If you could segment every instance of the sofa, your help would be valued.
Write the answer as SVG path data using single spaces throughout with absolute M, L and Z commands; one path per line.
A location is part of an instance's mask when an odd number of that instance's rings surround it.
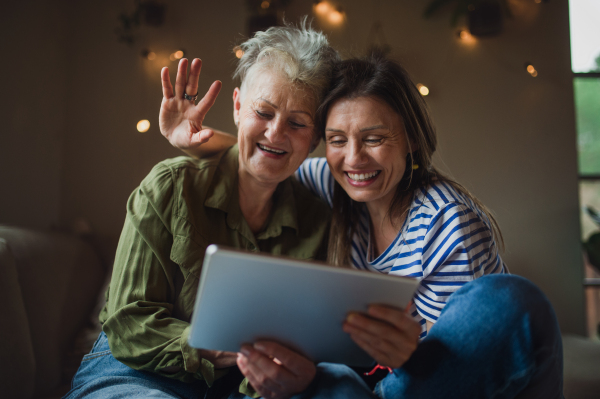
M 69 390 L 71 379 L 78 367 L 83 355 L 89 352 L 100 330 L 98 314 L 104 303 L 104 292 L 109 280 L 109 261 L 100 256 L 89 235 L 82 237 L 60 232 L 34 230 L 11 226 L 0 225 L 0 304 L 4 305 L 4 317 L 0 326 L 0 398 L 25 399 L 33 398 L 44 399 L 59 398 Z M 595 399 L 600 397 L 600 342 L 579 336 L 567 335 L 563 337 L 564 354 L 565 398 L 570 399 Z
M 70 380 L 76 371 L 82 356 L 89 351 L 99 330 L 97 322 L 97 309 L 101 302 L 99 298 L 107 273 L 107 268 L 92 245 L 84 239 L 68 233 L 40 231 L 10 226 L 0 225 L 0 304 L 4 305 L 4 316 L 0 325 L 0 397 L 13 399 L 42 398 L 60 398 L 70 387 Z

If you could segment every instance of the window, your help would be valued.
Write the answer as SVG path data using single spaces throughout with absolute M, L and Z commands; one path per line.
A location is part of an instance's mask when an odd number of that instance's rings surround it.
M 582 235 L 582 240 L 586 242 L 593 233 L 600 233 L 600 226 L 590 215 L 586 209 L 590 208 L 600 211 L 600 22 L 600 0 L 570 0 L 571 54 L 575 103 L 577 136 L 579 159 L 580 200 Z M 588 332 L 589 336 L 600 336 L 600 264 L 594 267 L 586 256 L 585 275 Z

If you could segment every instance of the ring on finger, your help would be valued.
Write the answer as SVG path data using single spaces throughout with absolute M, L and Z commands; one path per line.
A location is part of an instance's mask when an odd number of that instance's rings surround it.
M 195 103 L 198 97 L 198 92 L 196 95 L 192 96 L 191 96 L 186 93 L 184 93 L 184 98 L 187 100 L 192 101 L 190 102 Z

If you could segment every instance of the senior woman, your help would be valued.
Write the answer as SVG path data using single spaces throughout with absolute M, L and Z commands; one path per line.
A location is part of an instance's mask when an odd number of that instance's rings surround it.
M 562 398 L 562 353 L 560 335 L 552 307 L 538 288 L 521 277 L 508 275 L 498 249 L 502 240 L 499 228 L 491 213 L 461 185 L 439 172 L 431 163 L 436 146 L 436 134 L 425 103 L 406 71 L 395 63 L 379 56 L 363 60 L 346 60 L 335 66 L 330 90 L 317 112 L 317 124 L 326 142 L 327 159 L 307 159 L 296 173 L 298 180 L 329 203 L 333 210 L 328 252 L 329 262 L 342 267 L 350 266 L 375 272 L 418 278 L 421 282 L 408 313 L 420 324 L 420 343 L 415 351 L 405 338 L 410 332 L 403 311 L 372 306 L 368 315 L 351 314 L 342 328 L 383 367 L 394 371 L 387 376 L 381 375 L 375 391 L 378 397 L 418 398 L 431 397 L 469 398 Z M 227 135 L 219 132 L 211 144 L 213 150 L 232 141 Z M 200 157 L 210 150 L 201 146 L 187 146 L 187 152 Z
M 106 305 L 100 317 L 103 329 L 91 353 L 83 359 L 67 398 L 156 397 L 164 398 L 237 397 L 256 394 L 237 368 L 238 354 L 195 349 L 188 346 L 187 337 L 205 248 L 212 243 L 304 259 L 324 259 L 330 216 L 330 208 L 291 177 L 320 139 L 314 129 L 315 112 L 329 81 L 331 68 L 338 57 L 323 35 L 307 28 L 281 27 L 258 33 L 244 44 L 245 53 L 236 70 L 242 85 L 233 92 L 234 120 L 238 127 L 238 144 L 206 160 L 196 161 L 182 157 L 158 163 L 129 198 L 125 223 L 118 247 Z M 221 85 L 216 81 L 196 107 L 194 103 L 201 60 L 192 61 L 190 79 L 186 80 L 187 60 L 181 60 L 173 92 L 166 67 L 162 72 L 164 98 L 161 108 L 161 131 L 188 138 L 200 131 L 203 117 L 214 102 Z M 262 387 L 260 392 L 272 397 L 287 397 L 306 390 L 317 375 L 317 367 L 306 359 L 274 343 L 268 346 L 271 356 L 259 358 L 260 373 L 275 373 L 279 386 Z M 248 364 L 244 373 L 253 381 L 252 366 Z M 327 376 L 319 376 L 319 382 L 327 381 Z

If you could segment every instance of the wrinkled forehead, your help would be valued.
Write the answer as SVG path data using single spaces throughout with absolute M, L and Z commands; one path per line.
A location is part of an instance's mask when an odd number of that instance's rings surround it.
M 305 84 L 294 82 L 289 76 L 288 71 L 279 63 L 263 61 L 252 66 L 248 71 L 240 88 L 240 94 L 242 103 L 248 95 L 252 101 L 257 98 L 267 96 L 273 100 L 291 102 L 303 108 L 314 117 L 318 103 L 314 94 Z

